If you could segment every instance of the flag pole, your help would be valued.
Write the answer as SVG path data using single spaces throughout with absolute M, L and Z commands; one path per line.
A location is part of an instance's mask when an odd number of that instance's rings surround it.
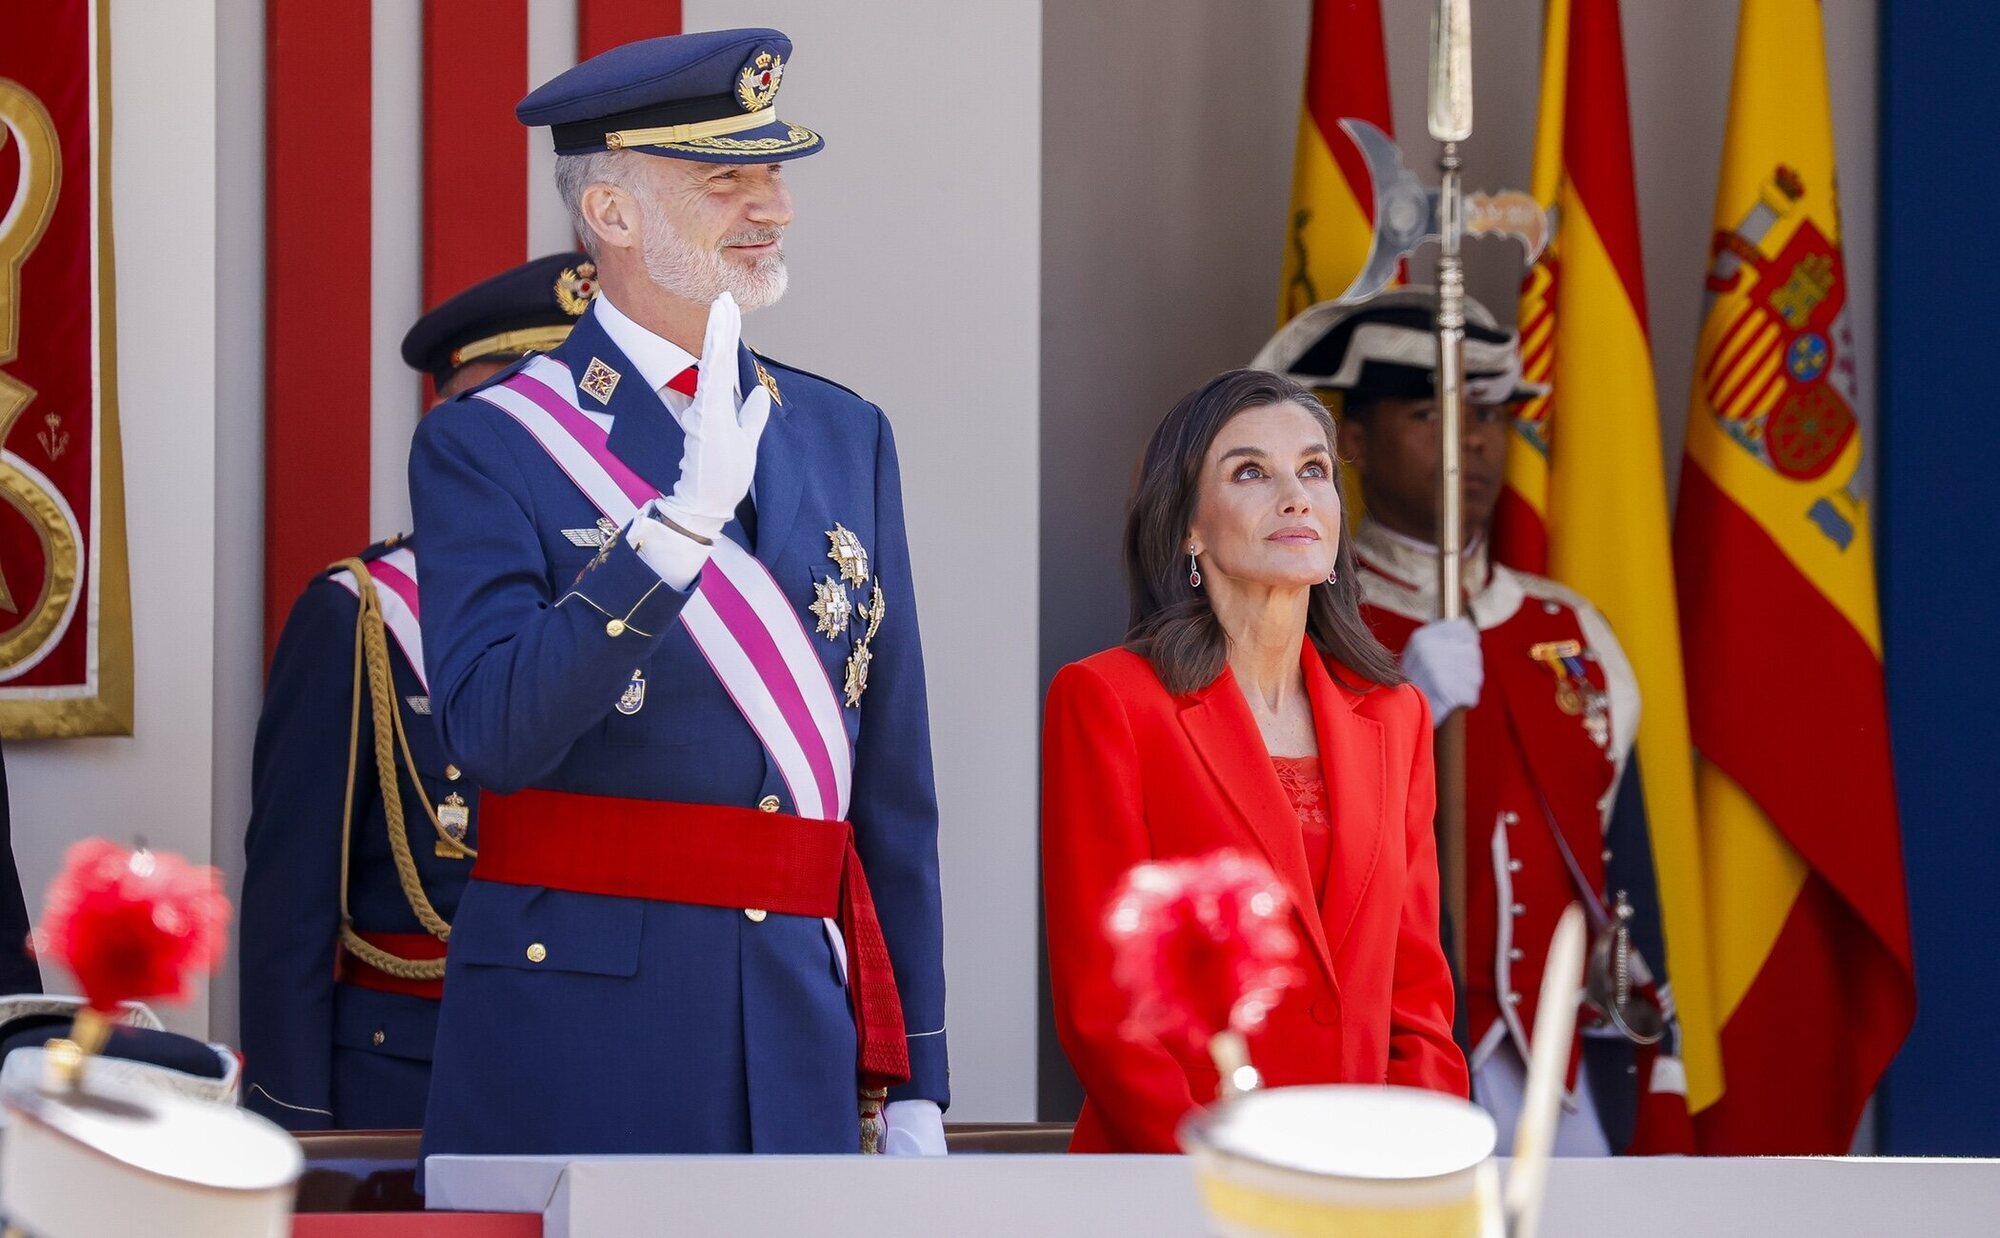
M 1463 197 L 1458 144 L 1469 138 L 1472 126 L 1468 0 L 1438 0 L 1433 14 L 1428 123 L 1430 135 L 1442 145 L 1438 209 L 1440 240 L 1437 325 L 1439 355 L 1436 390 L 1441 435 L 1438 544 L 1440 620 L 1456 619 L 1463 615 L 1463 505 L 1461 463 L 1464 387 L 1464 347 Z M 1451 950 L 1462 977 L 1466 972 L 1466 875 L 1464 714 L 1460 710 L 1443 721 L 1436 731 L 1439 855 L 1443 890 L 1452 925 Z

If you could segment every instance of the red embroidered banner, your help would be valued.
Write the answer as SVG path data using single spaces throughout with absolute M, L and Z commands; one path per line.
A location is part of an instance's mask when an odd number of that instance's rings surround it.
M 115 387 L 113 270 L 110 235 L 108 75 L 104 0 L 45 0 L 12 8 L 0 49 L 0 734 L 10 738 L 130 733 L 132 714 L 131 629 Z

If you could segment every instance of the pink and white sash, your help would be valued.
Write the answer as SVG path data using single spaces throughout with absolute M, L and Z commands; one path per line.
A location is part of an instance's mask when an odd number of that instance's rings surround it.
M 692 598 L 681 611 L 681 622 L 779 769 L 799 815 L 828 820 L 845 819 L 851 796 L 853 753 L 838 695 L 797 613 L 764 564 L 732 540 L 718 536 Z M 539 356 L 506 381 L 477 393 L 520 423 L 604 515 L 623 530 L 646 503 L 662 495 L 608 450 L 608 432 L 580 409 L 573 376 L 560 362 Z
M 385 625 L 403 651 L 420 684 L 428 691 L 421 632 L 416 557 L 409 548 L 396 548 L 366 565 L 376 588 L 378 603 Z M 351 571 L 343 570 L 330 578 L 359 597 L 359 585 Z

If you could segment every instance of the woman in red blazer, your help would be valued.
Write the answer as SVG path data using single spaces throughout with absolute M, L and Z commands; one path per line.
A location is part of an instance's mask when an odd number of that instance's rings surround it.
M 1309 391 L 1276 374 L 1247 370 L 1224 374 L 1182 400 L 1158 427 L 1147 452 L 1125 532 L 1132 615 L 1126 644 L 1063 668 L 1050 687 L 1044 735 L 1043 862 L 1054 1009 L 1059 1036 L 1087 1094 L 1072 1151 L 1173 1152 L 1179 1120 L 1217 1095 L 1213 1064 L 1124 1029 L 1128 1001 L 1114 983 L 1103 917 L 1117 883 L 1134 864 L 1233 848 L 1265 858 L 1291 895 L 1304 977 L 1249 1043 L 1266 1084 L 1393 1083 L 1467 1095 L 1467 1067 L 1451 1036 L 1453 990 L 1440 942 L 1430 721 L 1423 700 L 1361 621 L 1353 556 L 1345 541 L 1332 418 Z

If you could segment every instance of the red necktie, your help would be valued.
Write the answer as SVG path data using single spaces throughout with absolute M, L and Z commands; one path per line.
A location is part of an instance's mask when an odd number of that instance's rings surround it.
M 666 384 L 666 388 L 679 392 L 692 398 L 696 393 L 697 388 L 698 366 L 691 365 L 669 380 Z

